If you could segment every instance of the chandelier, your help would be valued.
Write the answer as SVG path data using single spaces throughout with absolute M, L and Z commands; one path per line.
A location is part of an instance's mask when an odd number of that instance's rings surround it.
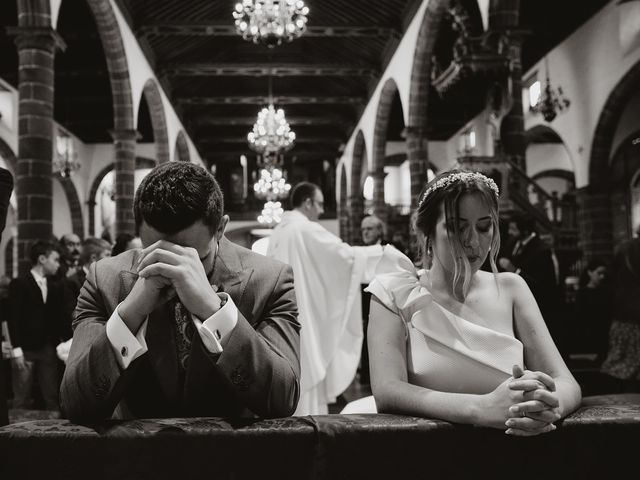
M 258 153 L 267 155 L 280 153 L 291 148 L 296 138 L 295 132 L 291 130 L 289 125 L 285 118 L 285 114 L 282 108 L 276 110 L 271 102 L 268 107 L 264 108 L 258 113 L 257 120 L 253 127 L 253 130 L 247 136 L 250 147 Z
M 271 200 L 276 200 L 285 198 L 288 196 L 291 186 L 286 180 L 284 173 L 280 168 L 267 166 L 266 168 L 262 168 L 260 172 L 260 177 L 253 187 L 255 196 L 260 199 Z
M 290 41 L 301 36 L 306 30 L 307 17 L 309 10 L 302 0 L 243 0 L 236 4 L 233 14 L 237 31 L 244 39 L 257 44 L 264 43 L 270 48 L 280 44 L 284 41 Z
M 65 133 L 60 133 L 56 138 L 56 154 L 53 160 L 54 171 L 58 173 L 63 177 L 69 177 L 82 166 L 78 159 L 72 137 Z
M 276 224 L 280 222 L 284 211 L 282 207 L 281 202 L 277 201 L 268 201 L 264 204 L 264 208 L 258 218 L 259 223 L 271 226 Z
M 550 81 L 549 72 L 548 59 L 545 57 L 546 73 L 546 79 L 545 86 L 541 93 L 537 103 L 529 108 L 533 112 L 542 115 L 545 121 L 550 122 L 556 118 L 557 114 L 562 112 L 570 106 L 570 102 L 564 95 L 561 87 L 553 88 Z

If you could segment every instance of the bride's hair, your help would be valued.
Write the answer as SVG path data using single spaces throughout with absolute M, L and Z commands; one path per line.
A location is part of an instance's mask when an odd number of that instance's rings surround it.
M 436 224 L 442 211 L 446 222 L 457 217 L 460 199 L 466 194 L 476 194 L 481 198 L 489 209 L 492 222 L 492 230 L 491 247 L 489 252 L 490 264 L 493 272 L 497 274 L 496 260 L 500 246 L 498 210 L 498 192 L 495 183 L 490 179 L 481 174 L 455 169 L 441 173 L 425 186 L 419 197 L 420 201 L 415 217 L 415 230 L 417 234 L 424 266 L 430 269 L 431 263 L 430 244 L 435 235 Z M 454 263 L 453 292 L 458 300 L 464 300 L 470 287 L 471 277 L 471 268 L 463 247 L 458 222 L 451 222 L 453 226 L 453 232 L 447 229 L 448 238 L 452 248 Z M 458 298 L 458 293 L 460 284 L 462 288 L 462 298 Z

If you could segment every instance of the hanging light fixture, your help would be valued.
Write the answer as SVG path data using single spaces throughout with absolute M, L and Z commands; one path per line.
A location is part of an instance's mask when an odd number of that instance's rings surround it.
M 262 42 L 271 48 L 285 41 L 290 41 L 301 36 L 306 30 L 307 17 L 309 10 L 302 0 L 243 0 L 236 4 L 233 14 L 237 31 L 244 39 L 257 44 Z
M 260 177 L 254 185 L 254 193 L 256 197 L 260 199 L 273 200 L 283 199 L 287 197 L 292 186 L 287 182 L 283 171 L 279 168 L 275 167 L 269 168 L 262 168 L 260 172 Z
M 255 151 L 261 154 L 275 154 L 286 151 L 292 147 L 296 138 L 295 132 L 291 130 L 290 126 L 286 120 L 284 110 L 280 108 L 276 110 L 272 102 L 267 107 L 263 108 L 258 114 L 256 123 L 254 124 L 253 129 L 247 136 L 250 147 Z
M 257 119 L 252 131 L 248 133 L 247 138 L 250 146 L 253 150 L 262 155 L 267 157 L 281 153 L 290 149 L 293 145 L 296 138 L 295 132 L 291 130 L 289 123 L 286 121 L 284 109 L 280 108 L 276 110 L 273 104 L 272 83 L 271 71 L 269 72 L 268 85 L 268 91 L 269 105 L 261 110 L 258 114 Z
M 77 160 L 77 154 L 72 137 L 64 132 L 60 132 L 56 138 L 56 154 L 53 160 L 54 173 L 55 172 L 59 173 L 62 177 L 70 177 L 81 167 L 81 163 Z
M 540 95 L 536 104 L 531 106 L 530 110 L 535 113 L 542 115 L 545 121 L 550 122 L 556 118 L 557 114 L 562 112 L 570 106 L 570 101 L 565 97 L 561 87 L 553 88 L 550 81 L 548 59 L 548 57 L 545 57 L 546 75 L 546 81 L 545 86 Z
M 267 225 L 272 226 L 280 222 L 284 211 L 281 202 L 277 201 L 276 202 L 268 201 L 264 204 L 264 208 L 258 218 L 259 223 Z

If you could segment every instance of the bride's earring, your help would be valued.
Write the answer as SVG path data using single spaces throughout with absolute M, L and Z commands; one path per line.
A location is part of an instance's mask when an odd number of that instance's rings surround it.
M 428 257 L 432 257 L 433 255 L 433 251 L 431 243 L 429 242 L 427 245 L 427 255 Z

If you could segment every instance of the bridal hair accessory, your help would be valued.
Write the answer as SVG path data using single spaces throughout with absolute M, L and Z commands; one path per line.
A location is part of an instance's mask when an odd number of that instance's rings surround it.
M 497 199 L 499 196 L 499 188 L 493 180 L 478 172 L 459 172 L 442 178 L 437 181 L 425 191 L 418 205 L 421 206 L 429 194 L 439 189 L 447 187 L 452 184 L 461 181 L 475 180 L 483 182 L 487 186 L 493 191 Z

